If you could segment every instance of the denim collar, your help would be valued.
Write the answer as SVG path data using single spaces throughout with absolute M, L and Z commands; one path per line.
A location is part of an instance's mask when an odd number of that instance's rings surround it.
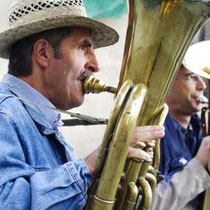
M 39 124 L 51 130 L 56 130 L 58 126 L 64 125 L 63 124 L 61 120 L 61 114 L 55 110 L 43 106 L 37 105 L 41 104 L 55 108 L 53 104 L 46 98 L 35 89 L 31 86 L 22 80 L 12 75 L 8 74 L 5 74 L 3 78 L 2 83 L 6 85 L 13 94 L 15 94 L 24 105 L 26 109 L 29 113 L 33 119 L 35 121 Z M 30 103 L 29 101 L 36 103 L 36 104 Z M 26 101 L 22 100 L 20 99 L 25 99 Z

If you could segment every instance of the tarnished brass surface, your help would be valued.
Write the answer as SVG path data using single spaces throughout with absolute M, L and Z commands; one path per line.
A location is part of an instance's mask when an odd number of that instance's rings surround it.
M 138 208 L 138 209 L 143 210 L 149 210 L 152 202 L 152 191 L 148 181 L 145 179 L 141 177 L 142 178 L 138 178 L 140 179 L 138 180 L 143 193 L 142 194 L 142 201 L 139 207 Z
M 146 87 L 143 85 L 135 85 L 132 89 L 129 95 L 124 108 L 122 112 L 118 123 L 113 135 L 112 143 L 109 147 L 109 152 L 106 159 L 98 187 L 95 196 L 98 199 L 94 199 L 92 203 L 91 209 L 104 209 L 102 210 L 114 209 L 112 205 L 107 204 L 107 201 L 111 202 L 115 201 L 115 197 L 118 186 L 124 166 L 131 137 L 137 124 L 138 120 L 138 115 L 141 109 L 146 93 Z M 130 129 L 124 129 L 128 127 Z
M 112 112 L 102 145 L 103 145 L 99 156 L 100 161 L 97 165 L 97 170 L 100 180 L 94 195 L 89 197 L 93 198 L 86 209 L 97 210 L 101 209 L 106 210 L 116 209 L 121 210 L 126 206 L 127 198 L 127 194 L 130 190 L 130 183 L 138 184 L 139 196 L 142 196 L 142 200 L 138 204 L 138 209 L 150 209 L 155 182 L 153 178 L 159 163 L 159 147 L 157 142 L 155 147 L 153 163 L 145 162 L 141 163 L 134 160 L 125 163 L 127 151 L 132 133 L 137 125 L 159 125 L 163 124 L 167 112 L 167 108 L 164 104 L 165 97 L 175 77 L 176 73 L 180 66 L 184 55 L 192 39 L 201 26 L 208 18 L 210 14 L 210 0 L 129 0 L 129 17 L 127 33 L 121 72 L 116 94 L 117 99 L 119 94 L 125 88 L 124 84 L 130 81 L 131 85 L 123 98 L 120 107 L 113 107 L 118 112 L 112 111 Z M 152 144 L 147 144 L 144 151 L 153 152 L 153 148 Z M 124 165 L 126 165 L 126 171 L 124 171 L 124 179 L 120 182 L 121 177 Z M 120 188 L 124 193 L 117 192 L 119 183 L 124 189 Z M 90 89 L 95 86 L 91 92 L 95 92 L 96 86 L 92 84 Z M 154 175 L 147 175 L 149 170 Z M 151 171 L 151 164 L 155 167 Z M 150 181 L 152 188 L 149 183 L 146 179 Z M 117 205 L 122 202 L 122 205 Z
M 134 182 L 130 182 L 128 185 L 128 189 L 126 199 L 125 206 L 124 204 L 123 210 L 135 210 L 136 206 L 136 200 L 138 196 L 138 189 L 135 183 Z
M 139 124 L 143 125 L 148 124 L 155 124 L 152 115 L 158 107 L 160 107 L 164 102 L 166 95 L 180 65 L 184 55 L 193 37 L 203 23 L 209 16 L 209 1 L 196 0 L 198 1 L 188 0 L 130 0 L 130 11 L 128 28 L 122 67 L 121 70 L 120 80 L 118 88 L 128 79 L 132 80 L 135 84 L 139 83 L 144 84 L 148 87 L 148 95 L 145 108 Z

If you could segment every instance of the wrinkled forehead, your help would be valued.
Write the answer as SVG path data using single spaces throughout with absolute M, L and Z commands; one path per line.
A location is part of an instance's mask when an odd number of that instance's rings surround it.
M 85 38 L 87 40 L 93 45 L 93 39 L 92 30 L 90 28 L 84 27 L 74 27 L 73 26 L 72 31 L 70 35 L 75 37 L 76 38 L 82 38 L 80 39 Z

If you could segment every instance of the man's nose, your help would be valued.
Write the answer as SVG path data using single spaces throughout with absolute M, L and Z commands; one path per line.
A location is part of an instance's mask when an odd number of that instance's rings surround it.
M 98 72 L 100 68 L 95 54 L 94 52 L 92 53 L 91 54 L 88 59 L 85 65 L 85 68 L 93 72 Z
M 206 83 L 200 76 L 199 79 L 197 83 L 197 88 L 200 90 L 205 90 L 207 87 Z

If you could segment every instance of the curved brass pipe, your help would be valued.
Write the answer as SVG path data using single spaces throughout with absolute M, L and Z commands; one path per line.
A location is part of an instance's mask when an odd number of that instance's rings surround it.
M 155 167 L 150 166 L 148 167 L 148 171 L 151 175 L 152 173 L 156 178 L 157 174 L 157 171 L 153 168 Z
M 104 165 L 100 181 L 95 195 L 93 201 L 91 208 L 93 210 L 103 209 L 104 210 L 109 210 L 113 209 L 117 188 L 121 177 L 115 175 L 117 174 L 121 176 L 126 158 L 127 152 L 130 142 L 131 137 L 136 127 L 138 119 L 138 114 L 140 111 L 144 101 L 147 89 L 144 85 L 137 85 L 132 88 L 127 101 L 116 126 L 113 137 L 112 144 L 110 145 L 109 152 L 106 159 L 105 165 Z M 117 160 L 120 159 L 120 162 L 113 162 L 113 160 Z M 129 125 L 129 130 L 124 128 Z M 114 167 L 114 170 L 111 169 Z M 112 182 L 109 181 L 112 180 Z
M 127 192 L 125 206 L 124 204 L 123 210 L 135 210 L 137 197 L 138 197 L 138 189 L 135 183 L 134 182 L 130 182 L 128 185 L 128 190 Z
M 154 194 L 156 186 L 157 186 L 157 181 L 156 176 L 152 175 L 154 174 L 148 173 L 147 173 L 145 178 L 149 183 L 151 187 L 152 191 L 153 195 Z
M 119 116 L 125 104 L 126 98 L 127 97 L 128 97 L 129 92 L 133 87 L 133 86 L 132 82 L 128 80 L 128 81 L 125 82 L 120 90 L 117 95 L 115 101 L 114 105 L 115 103 L 114 109 L 113 109 L 106 129 L 100 149 L 98 157 L 96 164 L 96 176 L 101 174 L 108 150 L 109 145 L 112 139 L 112 132 L 113 134 L 115 127 L 115 123 L 116 125 Z
M 140 177 L 138 181 L 140 186 L 142 189 L 142 200 L 139 207 L 137 208 L 140 210 L 150 210 L 150 208 L 152 201 L 152 191 L 149 183 L 145 178 L 141 177 Z

